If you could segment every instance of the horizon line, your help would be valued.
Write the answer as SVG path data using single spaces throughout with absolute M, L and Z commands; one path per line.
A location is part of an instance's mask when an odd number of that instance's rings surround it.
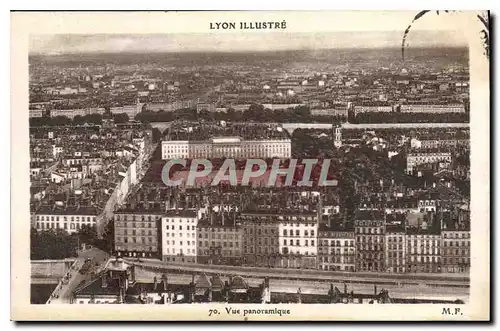
M 98 55 L 139 54 L 143 55 L 144 54 L 215 54 L 260 53 L 276 53 L 300 51 L 320 51 L 343 50 L 360 50 L 383 49 L 396 49 L 401 50 L 402 46 L 382 46 L 378 47 L 374 46 L 365 47 L 361 46 L 351 47 L 323 48 L 297 48 L 268 50 L 220 50 L 220 51 L 211 49 L 209 50 L 188 50 L 184 51 L 180 50 L 176 51 L 160 50 L 134 51 L 96 51 L 74 52 L 61 52 L 52 54 L 49 52 L 28 52 L 28 56 L 44 56 L 49 57 L 53 56 Z M 413 49 L 468 49 L 469 45 L 453 45 L 431 46 L 413 46 L 409 45 L 404 48 L 408 50 Z

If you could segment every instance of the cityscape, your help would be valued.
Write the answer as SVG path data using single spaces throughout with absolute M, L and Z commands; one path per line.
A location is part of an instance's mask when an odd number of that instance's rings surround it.
M 402 59 L 400 46 L 372 48 L 357 47 L 223 52 L 119 52 L 103 51 L 47 54 L 32 51 L 29 61 L 31 304 L 179 304 L 209 302 L 248 303 L 383 303 L 467 303 L 469 299 L 471 255 L 470 170 L 470 112 L 468 50 L 465 45 L 409 47 Z M 230 178 L 219 179 L 229 163 Z M 86 38 L 61 38 L 72 44 Z M 167 185 L 166 177 L 178 185 Z

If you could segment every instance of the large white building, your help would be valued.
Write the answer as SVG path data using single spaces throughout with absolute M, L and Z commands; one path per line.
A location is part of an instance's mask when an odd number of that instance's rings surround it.
M 62 203 L 60 205 L 48 206 L 42 206 L 35 212 L 34 219 L 35 223 L 34 225 L 37 230 L 60 229 L 64 230 L 68 234 L 76 233 L 78 231 L 84 226 L 96 227 L 98 222 L 99 212 L 97 208 L 89 206 L 72 206 L 64 207 Z
M 207 141 L 191 141 L 185 140 L 181 141 L 171 140 L 162 141 L 162 159 L 179 159 L 202 158 L 239 158 L 243 159 L 252 158 L 289 158 L 291 155 L 291 139 L 275 140 L 245 140 L 240 137 L 214 137 Z
M 465 106 L 462 104 L 450 104 L 438 105 L 428 104 L 430 105 L 424 104 L 413 104 L 409 105 L 405 104 L 400 106 L 400 112 L 419 113 L 465 113 Z
M 318 222 L 317 213 L 309 212 L 311 213 L 300 213 L 283 216 L 283 219 L 279 221 L 278 229 L 279 237 L 279 251 L 281 255 L 297 256 L 301 258 L 301 266 L 316 268 L 316 258 L 318 254 L 318 245 L 317 241 L 318 233 Z M 294 259 L 283 259 L 284 263 L 288 262 L 290 264 Z M 295 265 L 284 265 L 284 267 L 299 267 Z
M 170 210 L 162 217 L 161 224 L 162 256 L 163 262 L 186 263 L 197 263 L 197 230 L 198 221 L 197 212 L 192 210 Z
M 354 107 L 354 111 L 355 115 L 360 114 L 358 113 L 375 112 L 392 112 L 393 110 L 393 106 L 391 105 L 355 105 Z
M 443 152 L 441 153 L 413 153 L 407 155 L 407 172 L 412 172 L 415 167 L 422 164 L 439 162 L 442 161 L 451 162 L 452 158 L 451 153 L 447 152 Z

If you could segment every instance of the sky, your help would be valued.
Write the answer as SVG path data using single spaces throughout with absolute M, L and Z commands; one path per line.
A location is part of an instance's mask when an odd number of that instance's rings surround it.
M 404 31 L 417 12 L 380 11 L 292 12 L 270 12 L 203 12 L 191 13 L 187 12 L 169 13 L 77 13 L 65 14 L 55 19 L 43 21 L 49 26 L 38 23 L 37 34 L 30 35 L 29 48 L 31 54 L 49 54 L 139 52 L 190 52 L 290 50 L 310 49 L 400 47 Z M 438 15 L 433 10 L 413 23 L 407 42 L 410 46 L 417 47 L 448 46 L 466 46 L 467 42 L 463 32 L 465 15 L 474 17 L 474 12 L 456 12 Z M 210 23 L 228 21 L 237 22 L 274 21 L 287 21 L 287 30 L 234 30 L 218 31 L 210 29 Z M 137 34 L 138 30 L 145 34 Z
M 236 51 L 296 50 L 301 49 L 361 48 L 400 47 L 402 39 L 402 32 L 391 31 L 387 32 L 373 31 L 375 32 L 337 32 L 303 33 L 271 32 L 260 34 L 219 34 L 213 33 L 201 34 L 179 34 L 137 35 L 128 34 L 112 35 L 99 34 L 95 35 L 32 35 L 30 39 L 30 54 L 53 54 L 134 52 L 206 52 L 221 51 L 225 52 Z M 445 46 L 466 46 L 465 37 L 451 31 L 416 31 L 410 32 L 407 42 L 414 47 Z

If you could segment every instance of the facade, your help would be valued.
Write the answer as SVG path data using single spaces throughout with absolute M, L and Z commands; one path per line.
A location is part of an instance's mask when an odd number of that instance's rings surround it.
M 41 206 L 34 214 L 35 226 L 37 230 L 61 229 L 70 234 L 77 232 L 84 226 L 96 227 L 99 219 L 99 212 L 97 208 L 89 206 L 70 206 L 64 207 L 61 205 L 56 205 L 54 206 Z
M 219 222 L 214 221 L 215 215 L 211 219 L 200 220 L 198 223 L 197 231 L 198 239 L 198 263 L 215 264 L 241 265 L 242 261 L 243 238 L 242 233 L 242 229 L 234 224 L 234 222 L 225 222 L 221 218 Z
M 462 104 L 446 104 L 442 105 L 422 104 L 413 104 L 409 105 L 405 104 L 400 106 L 400 112 L 419 113 L 465 113 L 465 106 Z
M 334 145 L 336 148 L 340 148 L 342 145 L 342 130 L 341 126 L 335 126 L 334 131 Z
M 216 104 L 214 103 L 198 103 L 196 106 L 197 112 L 199 113 L 203 111 L 206 111 L 210 113 L 215 112 L 216 108 Z
M 150 257 L 159 258 L 160 252 L 160 237 L 159 232 L 162 213 L 158 211 L 142 210 L 138 209 L 132 210 L 123 209 L 115 212 L 114 218 L 115 240 L 115 251 L 117 256 L 140 257 Z
M 105 113 L 105 109 L 103 108 L 82 108 L 80 109 L 54 109 L 50 110 L 50 116 L 53 117 L 60 116 L 64 116 L 69 118 L 72 119 L 76 116 L 83 116 L 93 114 L 99 114 L 101 115 Z
M 435 200 L 429 199 L 427 200 L 419 200 L 418 203 L 418 208 L 420 212 L 435 212 L 438 204 L 439 203 Z
M 197 102 L 197 100 L 180 100 L 173 102 L 169 103 L 165 102 L 157 102 L 147 103 L 145 107 L 146 107 L 146 111 L 158 112 L 161 111 L 167 112 L 171 112 L 182 109 L 191 108 L 196 108 Z
M 356 256 L 356 249 L 354 231 L 353 227 L 349 229 L 336 227 L 325 227 L 320 228 L 318 240 L 318 266 L 320 270 L 339 271 L 347 271 L 354 272 L 356 266 L 355 262 Z
M 223 157 L 244 159 L 249 158 L 271 158 L 275 157 L 282 158 L 289 158 L 291 155 L 291 139 L 275 140 L 244 140 L 239 137 L 221 137 L 219 138 L 213 138 L 207 141 L 178 141 L 172 140 L 162 141 L 162 159 L 169 159 L 214 158 L 223 158 Z
M 279 256 L 279 225 L 278 214 L 270 213 L 249 212 L 241 214 L 239 220 L 241 224 L 243 237 L 243 265 L 263 267 L 279 267 L 281 263 Z
M 446 229 L 441 231 L 442 266 L 442 272 L 451 273 L 466 273 L 470 271 L 470 231 L 466 230 L 460 230 Z
M 38 118 L 43 117 L 45 110 L 41 109 L 29 109 L 29 118 Z
M 142 111 L 143 104 L 138 102 L 135 104 L 113 107 L 110 108 L 110 112 L 113 114 L 117 114 L 124 113 L 128 115 L 129 119 L 134 119 L 136 115 Z
M 393 106 L 391 105 L 355 105 L 354 107 L 354 111 L 355 115 L 360 114 L 358 113 L 375 112 L 392 112 L 393 110 Z
M 387 272 L 398 273 L 402 273 L 406 272 L 406 237 L 405 228 L 402 226 L 392 226 L 386 225 L 385 242 L 385 264 Z
M 318 243 L 317 244 L 318 227 L 318 217 L 317 213 L 310 213 L 297 213 L 281 215 L 278 216 L 279 246 L 279 251 L 281 255 L 281 267 L 290 268 L 294 268 L 317 269 Z
M 311 109 L 310 111 L 312 116 L 333 116 L 346 117 L 346 119 L 348 115 L 348 111 L 347 107 L 343 108 L 338 108 L 318 109 Z
M 361 210 L 356 213 L 355 220 L 356 259 L 356 271 L 364 271 L 385 272 L 385 258 L 384 254 L 385 240 L 385 222 L 383 213 L 375 210 Z
M 426 139 L 420 141 L 420 148 L 425 149 L 447 149 L 460 147 L 464 147 L 468 148 L 470 145 L 470 139 Z
M 162 251 L 162 259 L 164 262 L 187 263 L 197 263 L 197 232 L 198 220 L 197 213 L 192 210 L 170 210 L 161 219 Z
M 439 230 L 429 229 L 423 230 L 425 229 L 407 228 L 407 248 L 406 252 L 407 262 L 407 272 L 412 273 L 436 273 L 441 272 L 441 237 Z
M 407 155 L 407 166 L 406 170 L 408 173 L 413 171 L 415 167 L 422 164 L 433 163 L 443 161 L 447 162 L 451 162 L 452 158 L 451 153 L 447 152 L 443 152 L 439 153 L 412 153 Z

